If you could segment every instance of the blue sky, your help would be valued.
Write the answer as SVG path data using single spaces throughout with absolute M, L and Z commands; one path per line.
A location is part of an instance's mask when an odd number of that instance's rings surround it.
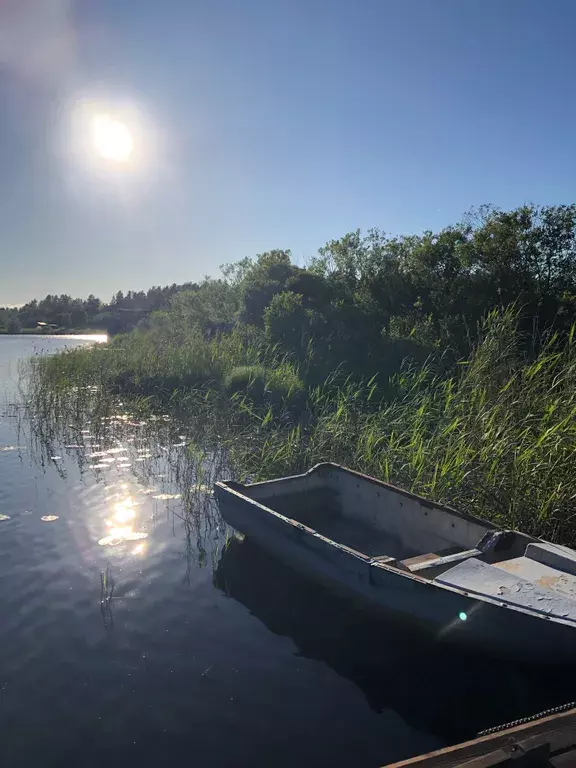
M 0 7 L 0 304 L 13 304 L 54 292 L 108 297 L 115 291 L 190 280 L 217 273 L 219 264 L 273 248 L 291 248 L 296 260 L 306 260 L 325 242 L 355 228 L 377 226 L 396 234 L 446 226 L 471 207 L 490 202 L 506 208 L 529 202 L 553 204 L 574 201 L 576 189 L 575 119 L 576 115 L 576 4 L 571 0 L 187 0 L 51 0 L 11 0 Z M 86 163 L 72 149 L 74 104 L 89 99 L 113 113 L 139 115 L 133 140 L 142 147 L 143 161 L 128 173 Z

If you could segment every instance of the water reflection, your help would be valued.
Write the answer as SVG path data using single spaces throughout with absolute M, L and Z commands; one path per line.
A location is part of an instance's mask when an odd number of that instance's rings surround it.
M 45 471 L 52 456 L 58 454 L 60 460 L 56 468 L 62 478 L 66 480 L 66 472 L 75 466 L 88 488 L 100 489 L 104 496 L 104 515 L 100 504 L 92 505 L 96 518 L 90 528 L 96 532 L 95 543 L 115 551 L 114 557 L 146 555 L 153 543 L 140 541 L 154 536 L 154 529 L 163 518 L 184 523 L 185 532 L 186 581 L 193 567 L 204 567 L 216 560 L 226 529 L 212 496 L 213 483 L 228 473 L 223 451 L 202 449 L 192 444 L 179 425 L 167 417 L 150 415 L 145 419 L 125 410 L 111 414 L 101 411 L 96 418 L 97 407 L 88 408 L 78 423 L 72 419 L 79 413 L 65 411 L 56 418 L 26 402 L 20 421 L 20 427 L 28 442 L 31 458 Z M 99 391 L 89 387 L 86 406 L 99 402 Z M 121 404 L 107 400 L 107 408 L 121 408 Z
M 547 673 L 547 684 L 543 686 L 542 671 L 441 646 L 389 616 L 370 612 L 353 601 L 336 595 L 297 573 L 247 540 L 232 537 L 224 550 L 214 575 L 214 584 L 227 595 L 243 605 L 275 634 L 291 637 L 298 655 L 325 663 L 339 675 L 352 681 L 363 693 L 371 708 L 379 714 L 389 709 L 399 712 L 405 721 L 417 729 L 439 734 L 446 744 L 473 738 L 479 730 L 568 701 L 573 698 L 574 680 L 565 670 Z

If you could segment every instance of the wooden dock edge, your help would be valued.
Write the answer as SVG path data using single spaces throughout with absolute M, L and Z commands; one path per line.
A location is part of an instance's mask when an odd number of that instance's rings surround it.
M 514 766 L 525 766 L 576 765 L 576 707 L 565 712 L 552 715 L 476 739 L 385 766 L 384 768 L 450 768 L 464 765 L 468 768 L 487 768 L 513 762 Z

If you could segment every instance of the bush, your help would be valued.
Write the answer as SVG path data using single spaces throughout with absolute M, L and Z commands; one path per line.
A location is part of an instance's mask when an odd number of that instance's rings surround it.
M 294 366 L 289 361 L 284 361 L 269 369 L 259 365 L 248 365 L 235 367 L 224 377 L 224 389 L 229 396 L 238 395 L 245 395 L 255 403 L 260 404 L 264 403 L 277 406 L 296 406 L 305 403 L 306 395 L 305 387 Z
M 289 361 L 284 361 L 269 371 L 267 381 L 267 391 L 269 399 L 274 403 L 283 403 L 290 406 L 303 406 L 306 399 L 306 388 L 295 367 Z
M 266 334 L 271 343 L 279 343 L 287 351 L 299 351 L 304 347 L 309 327 L 308 311 L 304 308 L 302 295 L 289 292 L 282 292 L 273 297 L 264 312 L 264 319 Z
M 227 394 L 231 396 L 238 394 L 245 394 L 252 400 L 256 402 L 263 402 L 266 390 L 267 372 L 264 367 L 256 365 L 247 365 L 234 367 L 224 378 L 224 388 Z

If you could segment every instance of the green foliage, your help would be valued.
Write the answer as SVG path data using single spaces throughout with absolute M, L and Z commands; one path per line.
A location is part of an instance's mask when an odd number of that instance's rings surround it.
M 264 321 L 267 338 L 273 343 L 278 343 L 285 349 L 299 351 L 305 347 L 310 325 L 310 312 L 304 308 L 302 294 L 283 292 L 274 296 L 264 311 Z
M 305 387 L 294 366 L 289 361 L 282 361 L 269 370 L 259 365 L 248 365 L 235 367 L 224 377 L 224 389 L 229 396 L 239 395 L 247 398 L 257 404 L 267 403 L 276 406 L 280 405 L 293 406 L 303 405 L 305 398 Z
M 6 330 L 8 334 L 20 334 L 22 327 L 18 317 L 19 316 L 13 315 L 7 320 L 6 326 Z
M 75 307 L 72 311 L 70 315 L 70 322 L 72 327 L 77 328 L 84 328 L 87 326 L 88 320 L 87 312 L 83 309 L 79 307 Z
M 375 382 L 357 385 L 345 381 L 337 390 L 320 388 L 311 393 L 312 420 L 304 433 L 298 423 L 274 430 L 255 445 L 234 448 L 239 462 L 259 478 L 290 474 L 324 460 L 341 462 L 444 503 L 448 503 L 506 526 L 519 528 L 532 534 L 567 543 L 576 542 L 576 523 L 574 519 L 574 478 L 576 471 L 576 329 L 563 341 L 555 333 L 539 339 L 536 356 L 528 355 L 516 310 L 491 314 L 483 326 L 481 340 L 468 359 L 457 366 L 452 376 L 440 377 L 427 366 L 407 366 L 397 376 L 398 397 L 371 408 L 370 396 Z
M 262 328 L 264 321 L 264 311 L 274 296 L 284 290 L 288 279 L 296 274 L 298 269 L 291 264 L 290 251 L 275 250 L 258 255 L 255 261 L 245 268 L 243 278 L 239 284 L 242 306 L 242 321 Z
M 223 267 L 221 279 L 118 295 L 105 308 L 92 296 L 83 304 L 64 295 L 30 303 L 18 313 L 3 310 L 3 326 L 12 318 L 55 316 L 99 310 L 122 329 L 138 326 L 102 348 L 76 350 L 35 363 L 36 391 L 78 393 L 95 384 L 100 392 L 129 394 L 172 406 L 195 423 L 211 424 L 242 473 L 262 477 L 302 470 L 323 459 L 338 460 L 436 499 L 555 540 L 576 541 L 573 510 L 576 445 L 576 357 L 574 347 L 576 312 L 576 205 L 540 207 L 524 206 L 508 213 L 486 206 L 437 233 L 392 237 L 378 230 L 352 232 L 327 244 L 307 269 L 292 264 L 289 251 L 275 250 Z
M 480 330 L 478 342 L 448 375 L 438 373 L 434 366 L 405 363 L 394 378 L 395 396 L 382 400 L 376 376 L 362 383 L 336 373 L 320 386 L 306 389 L 293 362 L 276 356 L 275 350 L 230 334 L 222 347 L 217 340 L 206 341 L 198 330 L 189 348 L 178 357 L 179 346 L 164 352 L 151 343 L 152 332 L 128 334 L 106 346 L 75 350 L 59 355 L 35 359 L 32 364 L 31 401 L 43 413 L 59 402 L 74 414 L 88 391 L 101 398 L 119 387 L 124 401 L 127 394 L 151 395 L 165 408 L 168 401 L 190 425 L 201 424 L 222 443 L 239 474 L 262 478 L 300 471 L 324 459 L 346 464 L 445 503 L 552 540 L 575 543 L 576 529 L 573 512 L 576 469 L 576 326 L 566 335 L 550 332 L 527 341 L 517 309 L 491 313 Z M 243 355 L 267 357 L 268 364 L 229 365 Z M 186 391 L 186 377 L 196 385 Z M 168 387 L 172 376 L 180 388 Z
M 277 404 L 281 403 L 288 406 L 294 406 L 299 407 L 304 405 L 306 398 L 306 389 L 297 369 L 290 361 L 284 360 L 269 370 L 266 385 L 271 401 Z
M 230 395 L 245 394 L 251 399 L 257 402 L 263 402 L 266 390 L 267 372 L 264 367 L 256 365 L 246 365 L 233 368 L 226 376 L 224 382 L 225 391 Z

